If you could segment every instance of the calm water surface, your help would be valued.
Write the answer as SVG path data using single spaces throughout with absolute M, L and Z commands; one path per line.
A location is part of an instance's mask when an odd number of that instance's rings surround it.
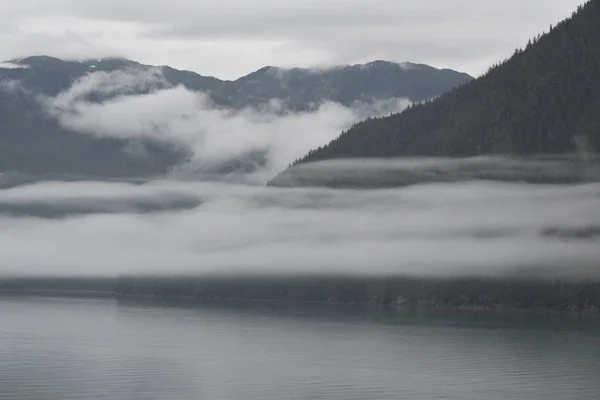
M 396 312 L 354 307 L 249 305 L 217 303 L 185 307 L 134 303 L 124 304 L 107 300 L 0 297 L 0 399 L 22 400 L 35 399 L 144 399 L 242 399 L 247 400 L 288 399 L 454 399 L 492 400 L 523 399 L 600 400 L 600 323 L 596 317 L 560 314 L 447 312 Z

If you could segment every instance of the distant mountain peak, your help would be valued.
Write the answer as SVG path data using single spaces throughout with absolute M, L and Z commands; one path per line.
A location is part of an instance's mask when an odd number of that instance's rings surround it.
M 275 74 L 276 74 L 289 70 L 289 68 L 280 67 L 276 66 L 266 66 L 261 68 L 254 72 L 247 75 L 245 76 L 254 75 Z
M 242 80 L 259 76 L 272 75 L 279 75 L 289 73 L 310 73 L 315 74 L 355 68 L 364 69 L 396 68 L 406 70 L 412 70 L 427 69 L 451 72 L 456 72 L 468 76 L 467 74 L 446 68 L 440 69 L 424 64 L 409 62 L 396 62 L 378 59 L 366 63 L 358 64 L 341 64 L 326 66 L 304 67 L 286 67 L 271 65 L 267 65 L 236 80 Z M 67 64 L 75 63 L 89 67 L 93 66 L 97 68 L 106 69 L 111 69 L 127 67 L 154 67 L 151 65 L 145 65 L 133 60 L 120 56 L 109 56 L 94 58 L 65 58 L 63 59 L 51 56 L 43 55 L 35 55 L 27 57 L 11 59 L 0 63 L 1 66 L 3 64 L 26 67 L 36 67 L 45 68 L 58 67 Z M 165 65 L 161 67 L 164 67 L 175 71 L 180 71 Z M 189 73 L 197 73 L 190 71 L 181 71 Z M 218 78 L 206 77 L 205 78 L 217 79 Z

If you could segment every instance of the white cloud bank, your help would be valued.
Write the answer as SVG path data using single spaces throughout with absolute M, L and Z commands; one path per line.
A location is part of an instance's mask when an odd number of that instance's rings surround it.
M 196 207 L 174 211 L 146 214 L 132 212 L 92 214 L 58 219 L 44 219 L 0 214 L 0 249 L 0 272 L 6 274 L 38 274 L 111 275 L 121 273 L 185 273 L 230 272 L 328 273 L 339 272 L 362 274 L 392 273 L 451 276 L 472 274 L 486 276 L 506 273 L 518 267 L 539 267 L 541 276 L 600 277 L 600 187 L 598 183 L 579 185 L 535 185 L 477 182 L 426 184 L 391 190 L 364 191 L 317 189 L 279 189 L 228 184 L 156 181 L 143 185 L 86 182 L 74 183 L 48 182 L 0 191 L 0 208 L 7 204 L 34 204 L 39 207 L 59 203 L 73 204 L 94 201 L 100 206 L 107 202 L 125 202 L 132 199 L 176 197 L 198 197 L 203 201 Z M 578 238 L 576 232 L 588 232 Z
M 316 111 L 296 113 L 282 111 L 282 106 L 275 100 L 265 105 L 258 110 L 249 108 L 237 111 L 215 107 L 205 94 L 190 91 L 182 86 L 165 88 L 166 83 L 158 69 L 143 71 L 136 69 L 131 71 L 101 72 L 90 73 L 75 83 L 70 89 L 51 99 L 43 99 L 49 113 L 57 118 L 63 126 L 81 133 L 99 137 L 136 138 L 149 138 L 182 145 L 192 150 L 194 158 L 182 169 L 192 171 L 213 166 L 236 159 L 252 152 L 267 151 L 268 164 L 253 177 L 263 182 L 312 149 L 327 143 L 363 117 L 401 111 L 411 103 L 406 99 L 392 99 L 367 106 L 358 104 L 356 108 L 350 108 L 331 102 L 323 103 Z M 89 93 L 99 93 L 112 97 L 102 103 L 86 101 Z M 150 94 L 130 94 L 155 88 Z
M 0 62 L 0 69 L 20 69 L 27 68 L 27 66 L 16 63 L 8 62 Z

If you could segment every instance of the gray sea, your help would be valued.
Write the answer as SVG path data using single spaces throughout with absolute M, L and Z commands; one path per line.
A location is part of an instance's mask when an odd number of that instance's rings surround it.
M 21 296 L 0 298 L 0 399 L 22 400 L 119 399 L 145 400 L 162 399 L 260 400 L 275 399 L 453 399 L 498 400 L 517 399 L 596 400 L 600 398 L 600 315 L 564 313 L 386 310 L 358 306 L 254 304 L 215 302 L 183 306 L 142 302 L 121 303 L 110 299 L 65 299 Z

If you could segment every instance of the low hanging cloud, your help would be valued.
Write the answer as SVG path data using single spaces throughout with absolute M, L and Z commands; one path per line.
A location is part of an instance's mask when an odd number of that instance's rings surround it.
M 427 157 L 408 157 L 380 159 L 371 158 L 363 159 L 340 159 L 298 164 L 280 173 L 271 183 L 280 186 L 379 187 L 392 187 L 429 182 L 458 182 L 472 180 L 489 180 L 505 182 L 519 182 L 563 184 L 600 181 L 600 154 L 595 153 L 591 147 L 582 145 L 579 153 L 569 154 L 551 154 L 532 156 L 515 156 L 489 155 L 464 158 Z
M 8 62 L 0 62 L 0 69 L 22 69 L 27 68 L 27 66 L 16 63 Z
M 296 113 L 285 111 L 285 105 L 275 99 L 259 107 L 234 110 L 218 107 L 213 104 L 208 94 L 193 92 L 182 86 L 168 87 L 158 68 L 148 71 L 133 70 L 90 73 L 78 81 L 68 90 L 55 97 L 42 100 L 46 110 L 65 127 L 82 134 L 123 139 L 144 138 L 180 145 L 190 149 L 193 155 L 189 163 L 178 168 L 178 172 L 202 170 L 241 158 L 253 153 L 266 153 L 266 165 L 254 174 L 254 179 L 265 181 L 310 150 L 332 140 L 354 123 L 369 116 L 378 116 L 400 111 L 411 104 L 407 99 L 392 99 L 367 104 L 358 102 L 352 109 L 333 102 L 324 102 L 316 110 Z M 105 96 L 105 101 L 89 101 L 90 94 Z
M 371 275 L 392 274 L 426 276 L 498 276 L 515 274 L 524 267 L 537 277 L 600 279 L 600 187 L 597 182 L 577 185 L 538 185 L 477 181 L 422 184 L 387 190 L 343 190 L 300 188 L 283 189 L 209 182 L 187 182 L 164 180 L 138 184 L 119 182 L 45 182 L 0 191 L 0 246 L 3 250 L 0 260 L 0 275 L 62 275 L 109 276 L 126 273 L 151 274 L 277 273 L 282 274 L 343 274 Z M 80 205 L 97 210 L 50 218 L 14 214 L 14 206 L 52 207 L 57 204 Z M 177 199 L 195 199 L 196 204 L 164 211 L 141 214 L 132 204 L 150 200 L 167 203 Z
M 57 114 L 80 111 L 77 106 L 88 101 L 88 96 L 92 94 L 99 95 L 106 99 L 143 92 L 151 92 L 159 89 L 168 87 L 168 83 L 162 74 L 161 67 L 145 67 L 143 68 L 128 68 L 121 70 L 117 70 L 110 72 L 101 71 L 90 73 L 78 80 L 67 90 L 58 94 L 55 98 L 49 99 L 44 99 L 51 111 Z

